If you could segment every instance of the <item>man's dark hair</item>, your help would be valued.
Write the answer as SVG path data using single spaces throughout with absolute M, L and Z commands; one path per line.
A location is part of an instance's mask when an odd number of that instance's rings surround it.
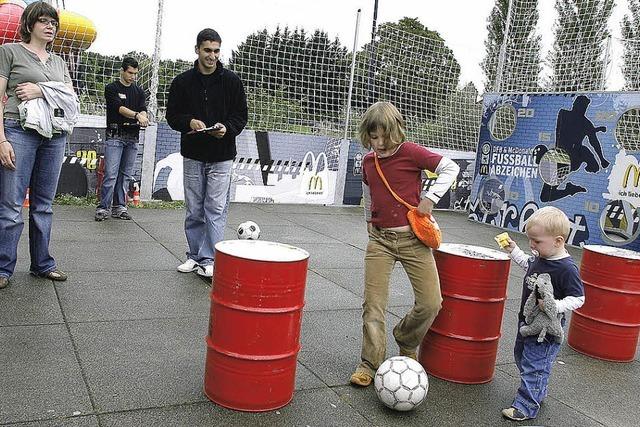
M 21 16 L 20 21 L 19 34 L 23 42 L 29 43 L 31 38 L 31 33 L 37 21 L 40 17 L 49 17 L 55 20 L 59 25 L 59 16 L 55 8 L 54 8 L 49 4 L 43 1 L 38 1 L 28 5 L 24 10 Z M 56 26 L 56 31 L 59 29 Z
M 196 47 L 200 47 L 203 42 L 208 41 L 222 43 L 221 38 L 217 31 L 210 28 L 206 28 L 199 32 L 197 36 Z
M 135 69 L 139 68 L 139 64 L 137 60 L 135 58 L 129 57 L 125 57 L 122 62 L 121 66 L 123 71 L 125 71 L 130 67 L 134 68 Z

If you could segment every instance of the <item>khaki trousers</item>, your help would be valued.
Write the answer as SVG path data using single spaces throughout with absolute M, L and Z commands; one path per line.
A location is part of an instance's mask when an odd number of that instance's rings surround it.
M 438 273 L 431 249 L 419 241 L 411 231 L 403 232 L 393 232 L 373 227 L 370 232 L 365 258 L 365 296 L 363 306 L 363 334 L 361 362 L 357 370 L 373 375 L 386 356 L 386 336 L 385 313 L 388 301 L 390 275 L 396 262 L 400 262 L 407 274 L 413 289 L 415 298 L 414 306 L 393 329 L 393 335 L 400 349 L 406 352 L 415 351 L 440 310 L 442 302 Z

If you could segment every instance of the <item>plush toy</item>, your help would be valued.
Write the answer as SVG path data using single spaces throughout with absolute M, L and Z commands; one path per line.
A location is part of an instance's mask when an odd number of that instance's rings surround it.
M 529 287 L 532 291 L 525 303 L 523 310 L 526 325 L 520 326 L 520 335 L 526 336 L 538 335 L 537 341 L 542 342 L 547 334 L 551 335 L 559 342 L 563 342 L 564 334 L 554 297 L 553 288 L 549 274 L 545 273 L 538 275 Z M 541 298 L 543 302 L 543 309 L 541 310 L 536 299 Z

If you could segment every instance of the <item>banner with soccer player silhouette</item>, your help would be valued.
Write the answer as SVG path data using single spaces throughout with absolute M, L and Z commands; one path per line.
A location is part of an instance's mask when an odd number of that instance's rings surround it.
M 588 93 L 537 94 L 486 94 L 477 152 L 469 215 L 471 219 L 503 228 L 523 231 L 526 220 L 537 209 L 545 205 L 553 205 L 563 210 L 571 220 L 571 230 L 568 243 L 573 245 L 590 244 L 605 244 L 640 250 L 640 216 L 640 92 L 594 92 Z

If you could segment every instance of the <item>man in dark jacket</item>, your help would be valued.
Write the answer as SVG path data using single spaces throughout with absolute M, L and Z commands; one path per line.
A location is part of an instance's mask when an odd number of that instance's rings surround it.
M 181 132 L 181 152 L 184 170 L 184 191 L 186 207 L 185 232 L 189 248 L 186 262 L 177 267 L 178 271 L 185 273 L 195 271 L 201 276 L 211 277 L 213 272 L 214 245 L 223 239 L 228 209 L 232 162 L 236 154 L 236 136 L 240 134 L 247 122 L 247 101 L 242 82 L 236 74 L 224 68 L 219 60 L 221 39 L 217 32 L 207 28 L 198 33 L 195 51 L 198 56 L 193 68 L 175 77 L 170 86 L 166 115 L 167 122 L 175 130 Z
M 111 213 L 111 217 L 127 220 L 132 219 L 127 210 L 126 195 L 131 180 L 138 149 L 139 130 L 150 124 L 146 109 L 144 92 L 135 82 L 139 66 L 138 62 L 133 57 L 125 57 L 122 62 L 119 80 L 109 84 L 104 88 L 107 110 L 107 122 L 104 161 L 104 177 L 100 194 L 100 200 L 95 215 L 95 221 L 104 221 Z

